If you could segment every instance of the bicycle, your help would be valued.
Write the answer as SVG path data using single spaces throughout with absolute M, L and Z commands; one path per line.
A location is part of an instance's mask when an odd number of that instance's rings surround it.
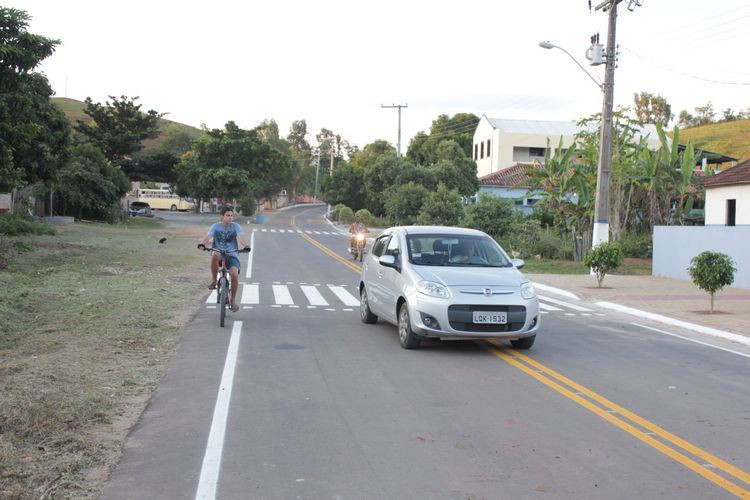
M 220 327 L 224 327 L 225 323 L 226 311 L 229 305 L 230 279 L 229 281 L 228 269 L 226 265 L 227 257 L 231 251 L 219 249 L 212 247 L 208 248 L 201 244 L 198 248 L 210 252 L 216 252 L 220 254 L 220 260 L 219 269 L 217 275 L 218 277 L 216 286 L 217 294 L 217 304 L 219 304 L 220 318 Z M 238 250 L 238 253 L 246 253 L 250 251 L 249 247 Z

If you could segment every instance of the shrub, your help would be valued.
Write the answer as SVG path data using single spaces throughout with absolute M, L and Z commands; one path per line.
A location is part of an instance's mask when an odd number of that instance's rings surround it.
M 355 212 L 355 217 L 360 217 L 362 221 L 365 225 L 369 226 L 371 225 L 374 218 L 372 214 L 366 209 L 360 209 Z
M 470 205 L 465 208 L 465 215 L 462 220 L 462 226 L 480 230 L 486 233 L 500 238 L 504 238 L 513 232 L 515 224 L 523 219 L 522 214 L 514 209 L 512 201 L 495 196 L 489 195 L 485 193 L 481 193 L 478 203 Z
M 704 251 L 691 260 L 691 264 L 687 269 L 694 283 L 703 290 L 709 292 L 710 296 L 710 313 L 713 313 L 714 305 L 714 294 L 725 286 L 731 285 L 734 280 L 734 272 L 737 270 L 732 259 L 728 255 L 721 253 L 709 251 Z
M 456 226 L 463 215 L 463 207 L 459 193 L 455 190 L 448 190 L 445 185 L 440 184 L 437 190 L 429 194 L 424 198 L 424 202 L 417 218 L 418 224 L 431 225 Z
M 542 258 L 553 259 L 559 259 L 564 258 L 563 243 L 562 238 L 548 231 L 542 231 L 538 239 L 531 244 L 531 253 L 534 255 L 538 255 Z
M 332 219 L 338 221 L 339 219 L 341 209 L 347 207 L 344 203 L 339 203 L 332 209 L 331 214 Z
M 11 236 L 23 235 L 24 234 L 47 235 L 54 235 L 55 231 L 48 226 L 42 223 L 29 220 L 18 215 L 4 214 L 0 214 L 0 234 Z
M 653 248 L 652 238 L 650 234 L 627 233 L 623 234 L 619 242 L 625 257 L 642 258 L 652 258 Z
M 345 205 L 338 210 L 337 215 L 337 220 L 345 224 L 350 224 L 353 222 L 354 216 L 353 210 Z
M 622 250 L 618 243 L 609 242 L 611 243 L 601 243 L 597 246 L 588 252 L 584 258 L 584 264 L 592 269 L 596 275 L 598 284 L 600 288 L 605 275 L 616 269 L 622 264 L 624 258 Z

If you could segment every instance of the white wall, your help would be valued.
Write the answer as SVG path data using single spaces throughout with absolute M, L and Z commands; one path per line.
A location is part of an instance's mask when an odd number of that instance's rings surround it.
M 653 246 L 652 275 L 691 281 L 687 270 L 693 257 L 706 250 L 727 254 L 732 258 L 737 269 L 735 273 L 735 280 L 732 286 L 750 289 L 750 262 L 747 258 L 748 248 L 750 248 L 750 225 L 738 227 L 714 226 L 654 226 Z
M 495 130 L 484 115 L 480 120 L 474 134 L 472 148 L 472 159 L 476 160 L 477 168 L 477 172 L 478 178 L 493 172 L 498 168 L 493 168 L 494 164 L 493 159 L 496 155 L 497 143 Z M 475 149 L 480 151 L 479 146 L 483 141 L 486 149 L 487 140 L 490 140 L 491 145 L 489 157 L 486 153 L 483 159 L 478 153 L 475 158 L 474 153 Z
M 736 199 L 735 225 L 750 225 L 750 185 L 734 185 L 728 186 L 707 187 L 706 192 L 705 215 L 705 225 L 726 225 L 727 209 L 726 199 Z

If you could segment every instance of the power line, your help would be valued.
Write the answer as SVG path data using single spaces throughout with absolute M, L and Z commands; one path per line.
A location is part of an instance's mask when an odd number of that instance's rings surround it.
M 738 82 L 720 81 L 689 74 L 660 65 L 655 63 L 651 60 L 637 53 L 626 47 L 620 46 L 620 47 L 655 67 L 681 75 L 690 78 L 710 83 L 726 85 L 746 86 L 750 85 L 750 82 Z

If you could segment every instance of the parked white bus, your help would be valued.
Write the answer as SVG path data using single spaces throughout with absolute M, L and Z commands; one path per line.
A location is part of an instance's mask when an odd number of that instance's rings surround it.
M 148 203 L 152 209 L 158 209 L 176 211 L 182 211 L 195 210 L 196 204 L 190 199 L 180 197 L 167 189 L 138 189 L 137 201 Z

